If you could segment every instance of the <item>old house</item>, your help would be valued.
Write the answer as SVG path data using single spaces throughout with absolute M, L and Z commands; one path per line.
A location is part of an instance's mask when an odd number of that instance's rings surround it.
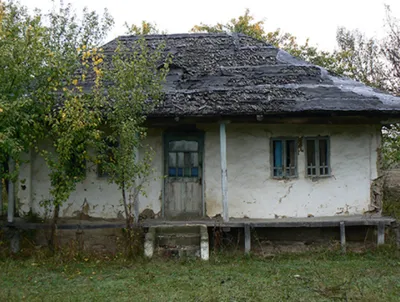
M 147 216 L 160 223 L 171 221 L 212 221 L 216 217 L 229 226 L 246 221 L 255 225 L 279 223 L 283 226 L 298 222 L 335 225 L 342 221 L 351 224 L 384 224 L 388 221 L 381 218 L 380 165 L 381 126 L 400 119 L 400 99 L 351 80 L 334 75 L 328 71 L 295 58 L 284 51 L 244 35 L 212 34 L 147 35 L 149 43 L 167 42 L 165 50 L 173 54 L 173 63 L 165 85 L 166 98 L 148 118 L 149 131 L 146 142 L 156 153 L 152 164 L 156 175 L 147 183 L 147 196 L 140 196 L 137 213 L 151 213 Z M 89 217 L 118 218 L 123 212 L 118 189 L 95 169 L 88 170 L 85 181 L 79 184 L 59 213 L 64 217 L 75 217 L 84 210 Z M 29 156 L 29 163 L 22 167 L 20 177 L 24 184 L 18 186 L 19 211 L 41 213 L 40 201 L 49 198 L 49 180 L 43 159 L 32 152 Z M 111 52 L 117 43 L 115 39 L 103 47 Z M 118 38 L 128 44 L 135 40 L 133 35 Z

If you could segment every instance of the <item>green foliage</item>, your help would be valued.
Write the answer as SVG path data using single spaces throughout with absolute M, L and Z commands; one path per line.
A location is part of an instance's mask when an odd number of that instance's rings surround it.
M 337 34 L 337 40 L 341 56 L 337 59 L 343 68 L 344 74 L 367 85 L 386 91 L 391 92 L 392 94 L 400 96 L 400 59 L 399 55 L 400 43 L 400 21 L 392 16 L 389 7 L 386 7 L 387 14 L 385 23 L 386 31 L 386 37 L 381 40 L 375 38 L 367 37 L 357 30 L 351 31 L 339 27 Z M 400 161 L 400 124 L 392 124 L 384 127 L 382 131 L 383 137 L 382 147 L 383 163 L 383 168 L 390 168 L 399 165 Z
M 91 160 L 87 149 L 95 146 L 100 134 L 98 127 L 101 122 L 101 115 L 100 104 L 94 101 L 93 93 L 90 88 L 84 89 L 86 79 L 90 74 L 96 83 L 101 74 L 101 68 L 103 61 L 103 56 L 97 48 L 105 37 L 113 22 L 106 10 L 102 18 L 95 13 L 84 10 L 81 21 L 73 12 L 71 5 L 61 6 L 58 11 L 54 10 L 47 16 L 51 24 L 47 29 L 47 36 L 45 42 L 46 48 L 50 51 L 48 58 L 47 83 L 42 86 L 43 92 L 41 99 L 45 106 L 42 123 L 41 139 L 45 139 L 53 145 L 50 151 L 47 145 L 36 145 L 40 153 L 45 159 L 50 169 L 51 193 L 53 206 L 59 207 L 68 197 L 75 188 L 76 183 L 85 178 L 86 162 Z
M 133 218 L 132 214 L 134 197 L 141 192 L 143 193 L 143 181 L 148 178 L 151 173 L 150 163 L 152 154 L 150 148 L 143 148 L 144 152 L 141 159 L 137 158 L 139 148 L 143 147 L 142 142 L 146 135 L 146 130 L 143 124 L 146 118 L 146 114 L 152 110 L 162 96 L 162 86 L 168 71 L 169 57 L 165 58 L 163 52 L 164 45 L 160 45 L 153 49 L 149 47 L 147 42 L 143 37 L 139 37 L 133 45 L 129 47 L 120 42 L 117 47 L 108 66 L 104 70 L 104 83 L 98 87 L 97 92 L 98 99 L 104 99 L 113 100 L 112 107 L 107 113 L 105 126 L 108 130 L 103 133 L 103 139 L 106 143 L 101 146 L 99 161 L 101 161 L 104 172 L 109 175 L 109 180 L 117 184 L 121 190 L 128 226 Z M 111 83 L 111 85 L 104 84 Z
M 136 25 L 134 24 L 130 25 L 127 23 L 125 23 L 126 33 L 126 34 L 137 35 L 147 35 L 162 34 L 166 34 L 166 32 L 164 31 L 160 31 L 157 26 L 157 24 L 149 22 L 143 20 L 141 24 L 142 25 Z
M 41 16 L 37 14 L 32 16 L 23 8 L 10 1 L 1 5 L 0 42 L 0 174 L 3 178 L 15 180 L 17 173 L 17 169 L 12 175 L 8 175 L 4 169 L 4 165 L 10 157 L 18 162 L 22 152 L 28 148 L 34 134 L 34 128 L 40 109 L 37 105 L 36 91 L 41 86 L 38 80 L 46 68 L 43 63 L 43 56 L 47 52 L 42 42 L 46 35 L 45 29 L 41 25 Z

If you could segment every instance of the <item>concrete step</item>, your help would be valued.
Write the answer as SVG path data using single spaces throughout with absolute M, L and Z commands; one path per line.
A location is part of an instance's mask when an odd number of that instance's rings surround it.
M 175 234 L 171 233 L 160 233 L 156 234 L 156 245 L 161 246 L 172 246 L 170 247 L 179 246 L 195 245 L 199 246 L 201 237 L 199 233 L 179 233 Z
M 197 225 L 181 225 L 177 226 L 168 226 L 162 227 L 164 226 L 159 226 L 157 230 L 157 233 L 168 234 L 183 234 L 188 233 L 195 234 L 195 233 L 199 234 L 200 232 L 200 227 Z
M 179 258 L 193 258 L 200 257 L 201 255 L 200 247 L 197 245 L 190 245 L 186 246 L 168 247 L 168 248 L 160 246 L 156 248 L 156 251 L 157 255 L 164 257 Z
M 185 225 L 171 226 L 159 226 L 149 227 L 145 240 L 145 255 L 150 258 L 155 253 L 162 256 L 179 257 L 200 257 L 205 260 L 208 260 L 209 256 L 209 246 L 207 226 L 203 225 Z

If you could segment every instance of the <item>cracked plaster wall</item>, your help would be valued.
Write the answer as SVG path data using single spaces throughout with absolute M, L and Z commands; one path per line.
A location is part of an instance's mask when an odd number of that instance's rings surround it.
M 380 127 L 375 125 L 248 125 L 228 124 L 227 129 L 227 158 L 229 217 L 265 218 L 321 216 L 344 215 L 357 215 L 369 210 L 371 181 L 377 177 L 377 150 L 380 144 Z M 270 159 L 270 138 L 283 136 L 292 137 L 319 136 L 330 136 L 330 152 L 332 176 L 327 178 L 311 179 L 305 176 L 305 154 L 301 149 L 298 153 L 298 178 L 287 180 L 279 180 L 271 178 Z M 222 212 L 221 202 L 219 152 L 219 128 L 215 126 L 206 132 L 205 151 L 205 197 L 208 216 L 213 216 Z
M 96 171 L 96 167 L 89 167 L 89 163 L 86 175 L 86 179 L 82 182 L 77 184 L 76 189 L 62 207 L 60 211 L 60 217 L 75 217 L 83 215 L 92 217 L 113 218 L 121 218 L 124 210 L 121 201 L 121 194 L 118 188 L 115 184 L 110 184 L 105 177 L 98 177 Z M 29 179 L 29 173 L 31 173 L 31 188 L 26 188 L 22 190 L 20 181 L 18 196 L 20 203 L 20 212 L 28 212 L 31 208 L 34 213 L 43 215 L 44 209 L 40 206 L 39 202 L 50 198 L 49 191 L 49 185 L 48 170 L 43 158 L 36 154 L 32 154 L 32 165 L 24 164 L 21 170 L 20 179 Z M 140 196 L 139 205 L 139 211 L 141 212 L 147 208 L 151 208 L 156 213 L 161 212 L 161 201 L 162 181 L 161 177 L 162 171 L 162 139 L 162 130 L 151 129 L 148 133 L 148 137 L 144 143 L 150 146 L 156 152 L 153 159 L 152 166 L 155 172 L 146 186 L 152 189 L 147 189 L 147 196 Z M 30 191 L 32 197 L 30 203 L 28 195 Z M 143 156 L 143 152 L 138 152 Z
M 370 208 L 370 188 L 372 180 L 378 177 L 377 162 L 377 153 L 380 143 L 380 128 L 376 125 L 257 125 L 227 124 L 227 156 L 229 217 L 265 218 L 321 216 L 362 214 Z M 271 179 L 270 158 L 270 138 L 284 136 L 291 137 L 318 136 L 330 136 L 330 148 L 332 176 L 315 180 L 305 177 L 305 153 L 298 149 L 298 178 L 289 180 Z M 107 179 L 97 177 L 95 170 L 87 170 L 87 179 L 80 183 L 60 211 L 61 216 L 66 217 L 76 216 L 82 213 L 91 217 L 114 218 L 122 217 L 123 211 L 120 201 L 120 193 L 115 185 L 108 183 Z M 219 131 L 218 124 L 197 126 L 205 131 L 204 195 L 206 206 L 206 215 L 212 217 L 222 213 L 221 198 Z M 24 164 L 21 170 L 20 181 L 18 193 L 21 212 L 27 212 L 31 208 L 33 212 L 44 214 L 39 201 L 49 198 L 49 182 L 45 163 L 38 155 L 32 154 L 32 165 Z M 162 150 L 162 130 L 151 129 L 146 142 L 155 152 L 153 167 L 155 171 L 154 178 L 148 184 L 147 197 L 140 196 L 140 212 L 148 208 L 157 213 L 161 213 L 161 202 L 163 161 Z

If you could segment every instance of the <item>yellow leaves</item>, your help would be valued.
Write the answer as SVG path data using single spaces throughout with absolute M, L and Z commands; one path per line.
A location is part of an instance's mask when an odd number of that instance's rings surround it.
M 75 78 L 72 82 L 72 84 L 76 86 L 78 84 L 78 80 L 76 79 Z
M 93 70 L 96 74 L 97 77 L 101 77 L 103 75 L 103 71 L 97 67 L 95 66 L 93 69 Z
M 65 87 L 63 87 L 63 91 L 66 92 L 67 90 L 67 88 Z
M 94 63 L 93 63 L 95 66 L 102 63 L 103 61 L 103 59 L 102 58 L 98 58 L 97 56 L 92 59 Z
M 3 111 L 2 107 L 1 109 L 0 107 L 0 113 L 4 112 Z

